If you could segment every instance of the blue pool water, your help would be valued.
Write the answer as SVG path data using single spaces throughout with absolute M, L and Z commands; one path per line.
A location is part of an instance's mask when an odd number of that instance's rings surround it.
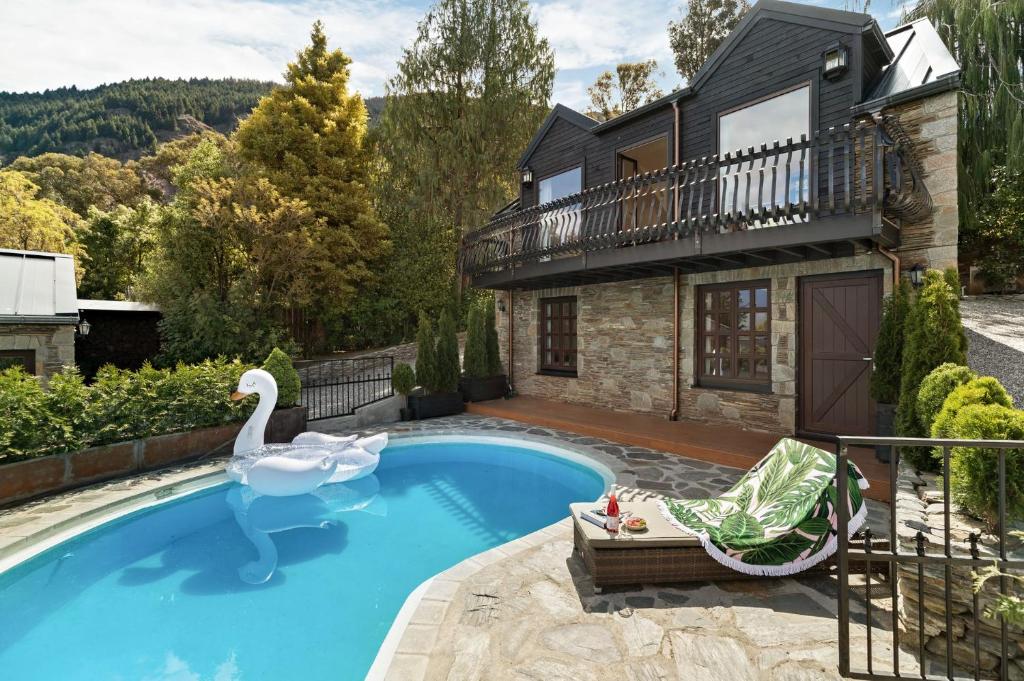
M 402 602 L 420 582 L 472 555 L 565 518 L 569 501 L 598 498 L 605 482 L 596 471 L 565 459 L 518 447 L 458 442 L 397 445 L 386 448 L 376 475 L 352 483 L 321 488 L 318 496 L 254 499 L 243 486 L 223 485 L 127 516 L 61 544 L 0 575 L 0 676 L 6 681 L 61 679 L 148 680 L 363 679 Z

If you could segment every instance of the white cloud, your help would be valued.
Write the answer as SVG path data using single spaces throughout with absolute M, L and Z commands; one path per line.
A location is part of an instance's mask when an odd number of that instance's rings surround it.
M 679 13 L 676 0 L 646 1 L 642 3 L 624 2 L 620 0 L 542 0 L 535 3 L 535 12 L 541 34 L 548 38 L 555 50 L 556 66 L 560 69 L 575 69 L 655 58 L 663 68 L 671 63 L 671 53 L 667 36 L 667 22 Z
M 318 18 L 323 19 L 332 47 L 339 47 L 353 57 L 352 86 L 367 95 L 382 94 L 384 82 L 401 53 L 401 47 L 412 39 L 421 10 L 391 1 L 370 3 L 358 0 L 305 0 L 289 4 L 262 0 L 83 0 L 70 3 L 57 0 L 4 0 L 0 5 L 0 91 L 33 91 L 73 84 L 83 88 L 134 77 L 245 77 L 280 81 L 284 66 L 307 41 L 311 23 Z

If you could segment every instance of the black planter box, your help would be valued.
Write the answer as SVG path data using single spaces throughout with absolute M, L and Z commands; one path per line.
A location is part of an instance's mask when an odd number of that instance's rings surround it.
M 877 403 L 876 429 L 879 437 L 894 436 L 894 428 L 896 405 L 891 404 Z M 887 445 L 876 445 L 876 458 L 883 463 L 889 463 L 892 451 L 892 447 Z
M 464 412 L 464 405 L 461 392 L 439 394 L 419 395 L 408 395 L 408 409 L 412 419 L 418 420 L 458 414 Z
M 466 402 L 479 402 L 501 398 L 505 396 L 507 391 L 507 379 L 505 375 L 501 375 L 485 378 L 478 378 L 464 377 L 460 379 L 460 390 Z

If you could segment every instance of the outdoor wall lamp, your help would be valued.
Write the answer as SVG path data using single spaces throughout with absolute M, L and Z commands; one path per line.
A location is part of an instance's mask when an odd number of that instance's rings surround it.
M 824 70 L 823 75 L 827 78 L 833 78 L 838 76 L 845 72 L 847 67 L 847 50 L 845 46 L 840 45 L 829 48 L 823 55 L 824 63 Z
M 910 282 L 914 288 L 918 288 L 924 284 L 924 274 L 926 269 L 922 264 L 918 263 L 913 266 L 909 271 Z
M 521 174 L 521 178 L 522 184 L 527 185 L 532 184 L 533 178 L 532 170 L 527 167 L 522 170 Z
M 499 312 L 504 313 L 506 312 L 506 305 L 504 301 L 505 300 L 499 299 L 497 302 L 497 307 L 499 311 Z
M 91 325 L 88 321 L 83 318 L 78 325 L 78 330 L 80 335 L 84 337 L 89 335 L 91 329 Z

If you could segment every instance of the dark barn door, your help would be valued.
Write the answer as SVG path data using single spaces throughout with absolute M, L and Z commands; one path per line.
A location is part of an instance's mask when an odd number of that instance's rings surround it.
M 800 348 L 799 409 L 801 431 L 810 433 L 857 435 L 875 435 L 875 404 L 868 394 L 873 355 L 880 319 L 882 285 L 880 272 L 873 271 L 862 274 L 858 273 L 800 279 Z

